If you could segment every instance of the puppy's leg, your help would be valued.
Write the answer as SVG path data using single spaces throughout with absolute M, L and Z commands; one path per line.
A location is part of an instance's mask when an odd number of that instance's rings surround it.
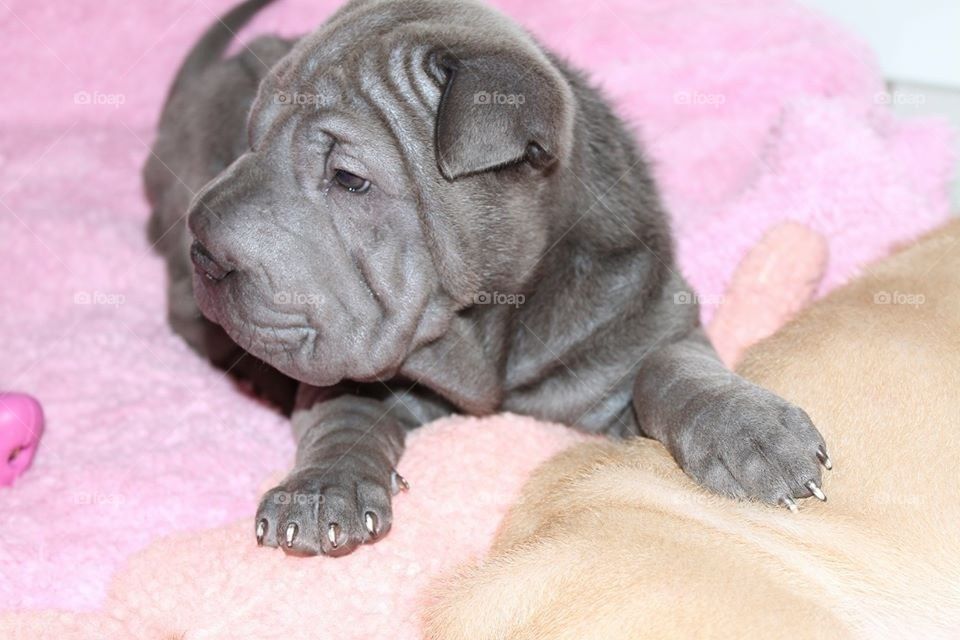
M 794 498 L 815 495 L 822 500 L 820 463 L 829 464 L 823 439 L 804 411 L 769 391 L 749 382 L 726 369 L 698 324 L 696 305 L 685 304 L 683 310 L 669 308 L 670 302 L 661 300 L 657 313 L 667 338 L 653 346 L 641 362 L 634 388 L 634 403 L 640 427 L 644 433 L 659 440 L 669 449 L 685 472 L 710 489 L 731 496 L 781 503 L 795 510 Z M 675 292 L 685 285 L 679 281 L 673 283 Z
M 351 552 L 360 544 L 377 540 L 387 534 L 392 522 L 391 497 L 407 485 L 395 468 L 403 450 L 406 430 L 441 414 L 434 405 L 389 389 L 363 389 L 372 395 L 336 395 L 340 390 L 304 386 L 300 390 L 292 419 L 298 443 L 295 467 L 280 485 L 266 493 L 259 506 L 255 524 L 258 543 L 281 548 L 286 552 L 301 555 L 341 555 Z

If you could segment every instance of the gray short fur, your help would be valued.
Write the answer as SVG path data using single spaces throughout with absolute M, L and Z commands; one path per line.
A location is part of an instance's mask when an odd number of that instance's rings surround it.
M 711 489 L 731 496 L 788 503 L 811 494 L 808 482 L 820 482 L 819 452 L 826 455 L 822 438 L 803 411 L 724 369 L 700 327 L 688 287 L 678 272 L 668 221 L 640 148 L 599 92 L 577 71 L 542 48 L 528 33 L 489 7 L 466 0 L 353 0 L 274 64 L 289 42 L 260 40 L 269 70 L 260 85 L 244 130 L 240 123 L 261 71 L 247 52 L 236 58 L 193 67 L 181 74 L 161 125 L 160 140 L 183 140 L 170 154 L 185 185 L 151 186 L 160 230 L 186 211 L 189 192 L 203 187 L 190 206 L 195 297 L 204 313 L 244 349 L 301 383 L 292 420 L 299 442 L 296 466 L 285 481 L 265 495 L 256 518 L 258 540 L 291 553 L 340 555 L 384 536 L 392 524 L 391 497 L 403 484 L 395 472 L 407 430 L 446 414 L 512 411 L 619 437 L 642 434 L 663 441 L 687 473 Z M 185 232 L 178 226 L 169 250 L 174 318 L 191 307 Z M 371 181 L 365 193 L 349 192 L 338 180 L 338 169 Z M 239 67 L 256 70 L 241 82 Z

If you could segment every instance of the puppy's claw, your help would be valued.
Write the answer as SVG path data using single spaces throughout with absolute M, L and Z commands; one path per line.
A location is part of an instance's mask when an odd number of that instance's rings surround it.
M 256 538 L 258 546 L 262 546 L 266 531 L 267 523 L 266 519 L 262 519 L 258 521 L 256 529 Z
M 331 523 L 328 528 L 327 535 L 329 541 L 333 549 L 337 549 L 339 545 L 338 544 L 339 525 L 335 523 Z
M 391 475 L 391 486 L 393 494 L 395 495 L 401 491 L 408 491 L 410 488 L 409 484 L 397 471 L 393 471 Z
M 783 497 L 780 502 L 793 513 L 798 513 L 798 507 L 796 503 L 792 498 L 788 497 Z
M 372 538 L 376 538 L 379 532 L 379 523 L 378 518 L 374 512 L 366 512 L 364 520 L 366 528 Z
M 832 462 L 830 458 L 822 446 L 817 451 L 817 456 L 819 460 L 826 470 L 832 470 Z
M 298 531 L 298 525 L 295 523 L 289 523 L 286 529 L 285 533 L 285 537 L 286 545 L 288 548 L 292 547 Z
M 825 495 L 821 489 L 817 485 L 815 481 L 812 480 L 807 482 L 805 486 L 809 489 L 812 494 L 818 499 L 825 502 L 827 499 Z

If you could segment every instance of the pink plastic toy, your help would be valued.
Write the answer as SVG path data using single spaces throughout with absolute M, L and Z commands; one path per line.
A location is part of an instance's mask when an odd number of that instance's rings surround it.
M 0 393 L 0 486 L 9 486 L 28 469 L 34 457 L 44 424 L 42 408 L 38 402 L 30 396 L 17 393 Z

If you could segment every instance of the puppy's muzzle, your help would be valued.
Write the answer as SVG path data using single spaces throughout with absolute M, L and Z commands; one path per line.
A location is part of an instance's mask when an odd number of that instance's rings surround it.
M 225 265 L 214 257 L 209 250 L 198 241 L 194 241 L 191 246 L 190 252 L 190 256 L 196 270 L 210 280 L 215 281 L 221 281 L 234 270 Z

